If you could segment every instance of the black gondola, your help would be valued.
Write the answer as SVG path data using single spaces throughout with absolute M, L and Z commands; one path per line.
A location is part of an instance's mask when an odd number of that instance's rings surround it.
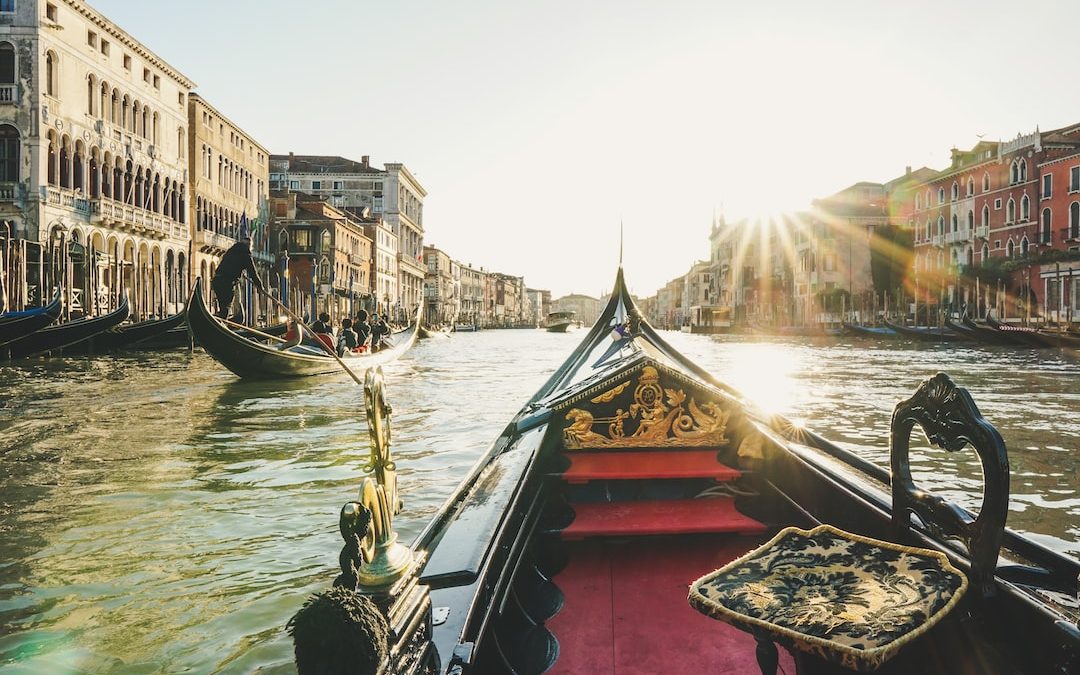
M 1030 346 L 1055 348 L 1066 347 L 1080 347 L 1080 336 L 1073 335 L 1066 331 L 1052 330 L 1041 330 L 1029 327 L 1015 326 L 1000 321 L 988 313 L 986 320 L 987 325 L 993 329 L 1005 333 L 1011 337 L 1026 341 Z
M 41 353 L 58 351 L 78 344 L 108 330 L 126 320 L 129 314 L 129 305 L 126 294 L 121 293 L 121 303 L 115 310 L 97 317 L 84 318 L 49 326 L 23 338 L 8 344 L 5 348 L 12 358 L 19 358 Z
M 186 317 L 186 312 L 182 311 L 161 319 L 153 319 L 127 324 L 122 324 L 114 327 L 78 344 L 74 347 L 79 353 L 94 354 L 100 354 L 122 349 L 134 348 L 144 342 L 156 339 L 162 339 L 165 334 L 182 326 Z
M 990 344 L 1033 347 L 1040 346 L 1027 337 L 1016 333 L 999 330 L 990 326 L 977 323 L 965 314 L 962 318 L 963 326 L 970 330 L 977 340 Z
M 231 329 L 209 311 L 203 299 L 201 278 L 197 278 L 188 303 L 188 325 L 196 344 L 202 346 L 207 353 L 239 377 L 253 379 L 273 379 L 309 376 L 341 372 L 341 365 L 324 350 L 304 344 L 289 350 L 282 350 L 246 337 Z M 418 321 L 411 328 L 383 338 L 385 345 L 383 349 L 369 354 L 344 356 L 343 360 L 352 371 L 357 372 L 392 361 L 409 349 L 415 341 Z
M 909 327 L 887 321 L 886 325 L 896 332 L 902 335 L 918 341 L 929 342 L 949 342 L 965 340 L 969 338 L 946 327 L 942 328 L 928 327 Z
M 6 345 L 32 334 L 52 324 L 60 315 L 62 308 L 61 294 L 58 290 L 49 304 L 39 308 L 0 314 L 0 346 Z
M 778 660 L 786 672 L 845 673 L 836 665 L 884 673 L 1041 675 L 1075 673 L 1080 666 L 1080 614 L 1076 601 L 1080 563 L 1004 527 L 1008 502 L 1008 461 L 1004 443 L 963 390 L 939 373 L 893 411 L 891 473 L 781 418 L 767 416 L 669 346 L 639 314 L 619 272 L 610 302 L 583 342 L 515 417 L 410 547 L 398 542 L 391 520 L 400 507 L 380 373 L 369 372 L 365 390 L 373 452 L 358 498 L 340 511 L 341 571 L 331 590 L 312 597 L 290 622 L 299 673 L 600 674 L 774 672 Z M 954 452 L 972 443 L 981 458 L 985 487 L 978 516 L 919 489 L 911 480 L 907 446 L 913 425 L 921 425 L 931 442 Z M 608 337 L 614 325 L 626 330 L 617 342 Z

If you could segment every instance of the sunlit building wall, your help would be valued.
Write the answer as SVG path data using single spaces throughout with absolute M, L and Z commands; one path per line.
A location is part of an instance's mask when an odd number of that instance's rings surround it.
M 184 304 L 188 276 L 187 173 L 187 99 L 194 83 L 117 25 L 83 3 L 71 0 L 4 3 L 0 15 L 0 220 L 10 223 L 10 234 L 18 237 L 25 267 L 10 284 L 14 305 L 40 300 L 43 286 L 61 283 L 61 279 L 45 279 L 37 262 L 53 248 L 65 247 L 72 263 L 72 278 L 65 283 L 69 311 L 96 315 L 116 306 L 121 287 L 131 300 L 133 315 L 140 318 L 174 312 Z

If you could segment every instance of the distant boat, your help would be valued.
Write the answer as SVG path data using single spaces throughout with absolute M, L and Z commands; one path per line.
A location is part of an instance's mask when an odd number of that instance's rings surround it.
M 79 319 L 49 326 L 7 345 L 6 349 L 12 358 L 19 358 L 45 352 L 51 352 L 76 345 L 114 327 L 129 317 L 129 306 L 127 296 L 121 293 L 121 302 L 117 309 L 97 317 Z
M 59 289 L 50 303 L 43 307 L 0 314 L 0 346 L 16 341 L 42 329 L 56 321 L 62 311 L 61 294 Z
M 572 311 L 565 311 L 561 312 L 553 312 L 548 315 L 544 328 L 549 332 L 567 332 L 572 329 L 577 327 L 577 323 L 574 318 L 576 313 Z

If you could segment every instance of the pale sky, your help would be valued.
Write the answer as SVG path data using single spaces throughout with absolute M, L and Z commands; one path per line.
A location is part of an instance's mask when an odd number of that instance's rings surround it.
M 708 254 L 707 235 L 714 211 L 736 219 L 797 209 L 861 180 L 884 182 L 902 174 L 906 165 L 945 168 L 951 147 L 970 148 L 982 134 L 991 141 L 1080 121 L 1076 47 L 1064 27 L 1078 25 L 1080 2 L 1034 2 L 702 1 L 525 2 L 451 0 L 375 2 L 352 0 L 189 0 L 172 3 L 93 0 L 93 5 L 198 84 L 197 92 L 274 153 L 323 154 L 404 163 L 425 185 L 425 241 L 472 265 L 524 276 L 530 287 L 600 295 L 614 278 L 620 220 L 626 225 L 624 264 L 633 292 L 646 296 Z

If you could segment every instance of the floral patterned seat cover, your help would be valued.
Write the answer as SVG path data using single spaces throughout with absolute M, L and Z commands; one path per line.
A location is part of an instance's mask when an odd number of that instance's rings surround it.
M 939 552 L 866 538 L 824 524 L 807 531 L 791 526 L 757 549 L 692 583 L 688 603 L 705 614 L 856 671 L 874 671 L 906 644 L 927 631 L 951 610 L 967 588 L 967 578 Z

